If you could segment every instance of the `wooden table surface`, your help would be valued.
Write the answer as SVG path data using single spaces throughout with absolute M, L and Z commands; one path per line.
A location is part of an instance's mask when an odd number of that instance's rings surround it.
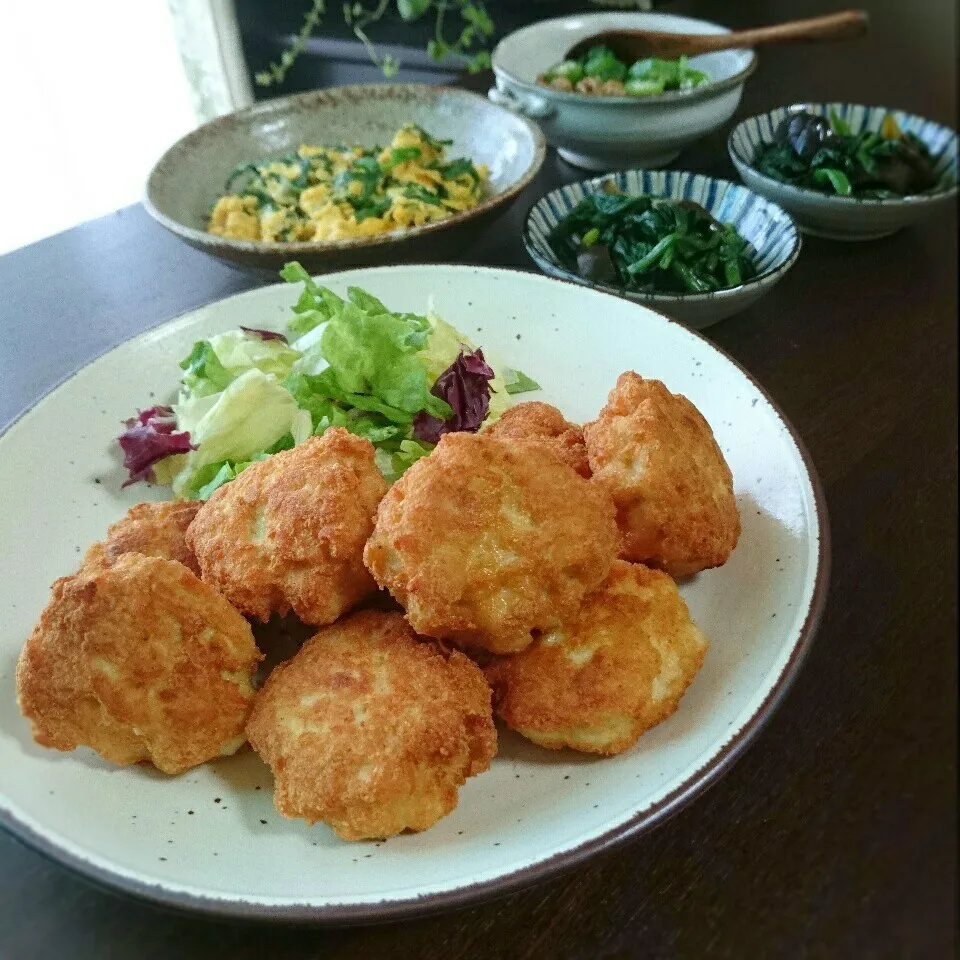
M 168 912 L 97 889 L 6 836 L 0 836 L 0 960 L 153 958 L 460 958 L 793 957 L 952 957 L 956 907 L 957 503 L 957 218 L 950 214 L 878 242 L 845 244 L 807 238 L 801 259 L 788 277 L 754 308 L 711 329 L 710 336 L 758 377 L 797 427 L 820 472 L 829 504 L 834 544 L 831 595 L 822 628 L 799 678 L 766 729 L 726 777 L 661 828 L 570 873 L 504 899 L 434 918 L 377 927 L 331 930 L 233 925 Z M 4 424 L 88 359 L 148 326 L 261 282 L 191 251 L 153 224 L 140 208 L 131 208 L 0 258 L 0 424 Z M 803 99 L 846 99 L 899 106 L 950 123 L 954 111 L 949 4 L 905 4 L 888 0 L 869 5 L 875 23 L 869 39 L 845 46 L 765 51 L 737 116 Z M 527 205 L 548 188 L 582 175 L 552 156 L 519 205 L 480 237 L 465 259 L 533 269 L 520 246 L 519 229 Z M 673 3 L 670 8 L 739 26 L 825 11 L 815 2 Z M 674 166 L 731 176 L 723 130 L 686 151 Z

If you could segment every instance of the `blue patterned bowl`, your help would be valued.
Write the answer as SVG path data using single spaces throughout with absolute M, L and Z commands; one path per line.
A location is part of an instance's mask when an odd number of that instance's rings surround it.
M 630 170 L 563 186 L 542 197 L 530 210 L 524 227 L 523 238 L 527 251 L 540 268 L 547 274 L 619 295 L 650 307 L 697 329 L 708 326 L 750 306 L 782 278 L 800 255 L 801 240 L 795 223 L 781 207 L 756 195 L 744 187 L 724 180 L 682 171 Z M 621 192 L 675 200 L 691 200 L 700 204 L 718 221 L 732 225 L 748 243 L 748 250 L 757 268 L 757 277 L 735 287 L 709 293 L 657 294 L 632 291 L 587 280 L 566 267 L 551 248 L 549 236 L 560 220 L 569 214 L 586 195 L 598 192 L 611 180 Z
M 801 229 L 811 234 L 841 240 L 867 240 L 885 236 L 925 218 L 935 211 L 953 205 L 957 192 L 958 164 L 958 140 L 956 131 L 916 115 L 880 106 L 871 107 L 847 103 L 799 104 L 779 108 L 744 120 L 733 129 L 728 140 L 728 151 L 742 179 L 753 191 L 778 203 L 795 217 Z M 902 131 L 914 133 L 939 159 L 936 168 L 941 184 L 932 191 L 900 198 L 880 199 L 836 196 L 783 183 L 756 170 L 752 163 L 762 145 L 772 143 L 779 124 L 792 113 L 803 110 L 827 117 L 832 109 L 857 133 L 867 130 L 879 131 L 884 118 L 890 113 Z

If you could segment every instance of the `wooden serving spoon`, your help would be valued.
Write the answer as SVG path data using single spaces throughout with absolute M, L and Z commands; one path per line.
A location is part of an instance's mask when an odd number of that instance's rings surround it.
M 630 63 L 650 57 L 670 59 L 685 55 L 696 55 L 736 48 L 750 48 L 766 44 L 792 42 L 852 39 L 864 35 L 869 27 L 869 16 L 865 10 L 849 10 L 815 18 L 791 21 L 769 26 L 721 34 L 683 34 L 633 29 L 605 31 L 579 41 L 567 53 L 565 59 L 575 59 L 583 55 L 592 47 L 602 45 L 608 46 L 620 60 Z

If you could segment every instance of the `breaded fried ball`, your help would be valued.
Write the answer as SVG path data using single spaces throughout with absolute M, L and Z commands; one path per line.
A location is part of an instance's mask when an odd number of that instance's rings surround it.
M 444 436 L 433 452 L 409 468 L 381 502 L 374 532 L 365 549 L 365 561 L 379 584 L 387 588 L 406 610 L 407 618 L 418 633 L 500 653 L 522 650 L 532 642 L 534 631 L 552 629 L 574 618 L 584 597 L 604 580 L 620 546 L 613 507 L 608 494 L 536 445 L 518 445 L 488 434 L 453 433 Z
M 613 496 L 624 541 L 623 558 L 662 568 L 677 578 L 724 564 L 737 544 L 741 524 L 734 496 L 731 472 L 706 420 L 686 397 L 672 393 L 658 380 L 645 380 L 634 372 L 622 373 L 597 419 L 583 427 L 593 480 Z
M 275 669 L 259 694 L 246 731 L 252 746 L 273 770 L 276 782 L 274 803 L 283 816 L 327 823 L 344 840 L 388 837 L 406 831 L 423 831 L 455 808 L 460 787 L 469 777 L 486 770 L 496 752 L 496 734 L 492 716 L 490 689 L 480 669 L 465 656 L 417 638 L 401 614 L 366 609 L 320 630 L 294 657 Z
M 614 754 L 630 748 L 642 733 L 671 715 L 703 662 L 708 639 L 695 627 L 672 579 L 664 572 L 618 560 L 604 585 L 587 599 L 573 625 L 543 634 L 530 648 L 514 656 L 498 658 L 484 670 L 494 689 L 497 713 L 510 727 L 537 744 L 552 749 L 570 748 L 589 753 Z
M 567 421 L 556 407 L 538 401 L 533 401 L 518 404 L 506 410 L 503 414 L 488 430 L 488 434 L 518 443 L 528 443 L 538 445 L 551 452 L 583 477 L 590 477 L 590 469 L 581 428 Z
M 122 554 L 133 553 L 179 561 L 199 576 L 200 570 L 193 552 L 186 542 L 185 533 L 201 505 L 201 501 L 164 501 L 141 503 L 133 506 L 123 518 L 110 526 L 104 542 L 94 544 L 87 553 L 84 563 L 113 562 Z
M 328 625 L 377 588 L 362 562 L 363 547 L 372 530 L 377 505 L 388 487 L 375 463 L 372 443 L 336 427 L 299 445 L 246 468 L 236 479 L 218 489 L 198 512 L 187 533 L 187 542 L 196 553 L 203 579 L 222 593 L 238 610 L 265 623 L 273 613 L 285 615 L 292 611 L 307 624 Z
M 48 605 L 22 651 L 17 668 L 18 701 L 23 714 L 31 721 L 36 742 L 65 752 L 79 746 L 90 746 L 106 759 L 121 765 L 147 759 L 165 773 L 178 773 L 207 760 L 235 752 L 244 741 L 244 727 L 255 695 L 250 680 L 261 657 L 247 621 L 212 589 L 177 561 L 126 553 L 108 565 L 84 566 L 76 575 L 56 581 Z

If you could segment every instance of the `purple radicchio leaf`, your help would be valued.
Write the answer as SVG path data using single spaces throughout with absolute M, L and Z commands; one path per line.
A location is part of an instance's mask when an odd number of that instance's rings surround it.
M 473 353 L 465 353 L 462 349 L 456 359 L 439 377 L 431 390 L 432 394 L 446 401 L 454 412 L 446 422 L 421 410 L 414 421 L 413 433 L 417 439 L 430 443 L 437 443 L 443 434 L 454 432 L 477 432 L 487 414 L 490 400 L 490 389 L 489 382 L 495 374 L 484 358 L 482 350 L 478 349 Z
M 185 453 L 193 449 L 188 432 L 175 433 L 176 421 L 172 408 L 158 405 L 139 412 L 137 416 L 125 421 L 126 430 L 117 438 L 124 455 L 124 466 L 129 472 L 129 478 L 124 482 L 123 487 L 139 481 L 153 479 L 153 465 L 171 454 Z
M 263 340 L 279 340 L 285 343 L 288 343 L 287 337 L 282 333 L 255 328 L 251 328 L 240 326 L 240 328 L 244 333 L 256 336 Z

